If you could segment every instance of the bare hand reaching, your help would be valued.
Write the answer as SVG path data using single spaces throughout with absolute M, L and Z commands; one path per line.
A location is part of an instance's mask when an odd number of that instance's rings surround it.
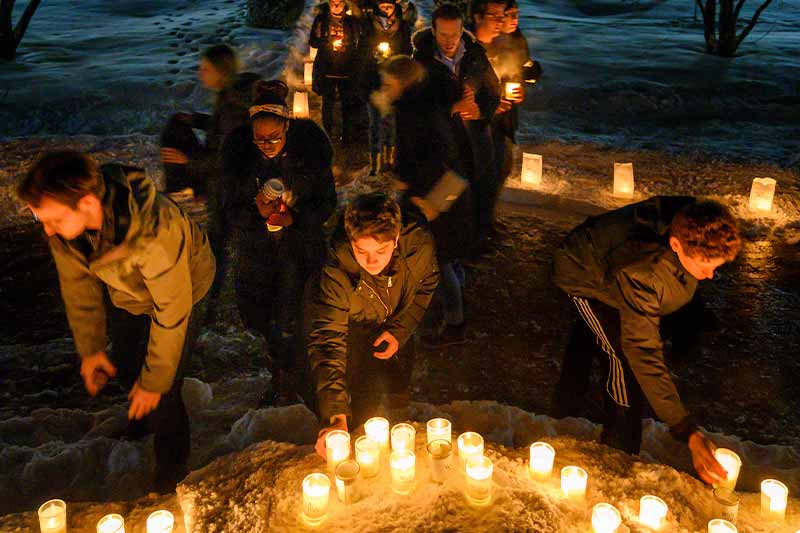
M 106 352 L 102 351 L 94 354 L 82 357 L 80 373 L 83 379 L 87 392 L 93 397 L 99 392 L 108 380 L 103 378 L 100 374 L 105 374 L 105 376 L 112 377 L 116 375 L 116 369 L 109 359 Z

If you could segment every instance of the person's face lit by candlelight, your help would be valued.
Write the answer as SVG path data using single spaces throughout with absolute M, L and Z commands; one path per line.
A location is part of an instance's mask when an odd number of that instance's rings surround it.
M 346 5 L 345 0 L 329 0 L 329 4 L 330 12 L 334 15 L 339 16 L 343 14 Z
M 516 7 L 506 10 L 505 13 L 503 22 L 502 33 L 506 34 L 510 34 L 514 32 L 518 29 L 519 21 L 519 9 Z
M 463 32 L 463 22 L 459 19 L 453 20 L 443 19 L 439 19 L 435 21 L 434 32 L 435 38 L 438 47 L 445 56 L 451 59 L 455 57 Z
M 685 252 L 681 243 L 675 236 L 670 237 L 670 246 L 677 255 L 682 266 L 694 277 L 700 281 L 707 279 L 713 279 L 715 270 L 721 266 L 726 262 L 724 258 L 706 258 L 699 256 L 691 256 Z
M 378 7 L 379 11 L 387 18 L 394 16 L 396 9 L 396 4 L 393 2 L 379 2 Z
M 268 159 L 272 159 L 278 156 L 283 150 L 286 144 L 286 133 L 288 129 L 288 121 L 275 117 L 277 118 L 265 118 L 254 121 L 252 125 L 253 135 L 253 141 L 263 155 Z
M 359 265 L 370 274 L 374 276 L 380 274 L 389 264 L 397 244 L 398 239 L 386 241 L 379 241 L 369 235 L 350 241 L 354 256 Z
M 483 15 L 475 14 L 475 20 L 480 32 L 484 32 L 492 39 L 500 34 L 502 30 L 505 18 L 505 4 L 491 2 L 486 5 L 486 11 Z

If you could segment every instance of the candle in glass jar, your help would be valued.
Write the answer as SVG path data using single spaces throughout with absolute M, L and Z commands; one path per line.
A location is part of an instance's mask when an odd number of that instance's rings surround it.
M 411 451 L 406 449 L 392 452 L 390 458 L 390 463 L 393 492 L 403 495 L 409 494 L 413 488 L 415 476 L 415 454 Z
M 365 478 L 371 478 L 378 474 L 380 465 L 380 448 L 378 443 L 374 440 L 367 436 L 361 436 L 356 439 L 354 447 L 355 449 L 355 457 L 360 467 L 361 475 Z
M 639 521 L 643 524 L 655 530 L 661 529 L 665 522 L 668 509 L 667 504 L 661 499 L 655 496 L 647 495 L 640 498 L 640 504 Z
M 391 51 L 389 42 L 380 42 L 378 46 L 378 50 L 382 57 L 387 58 L 389 57 Z
M 38 512 L 41 533 L 66 533 L 67 529 L 66 504 L 63 500 L 57 499 L 52 499 L 44 503 L 39 507 Z
M 450 458 L 452 449 L 452 444 L 446 440 L 442 439 L 429 442 L 427 448 L 430 459 L 431 472 L 431 476 L 434 482 L 440 484 L 444 482 L 448 466 L 451 462 Z
M 118 514 L 108 514 L 99 520 L 96 527 L 96 533 L 125 533 L 124 520 L 122 516 Z
M 392 427 L 391 434 L 391 442 L 392 450 L 395 451 L 408 450 L 413 452 L 415 449 L 415 429 L 412 425 L 405 423 L 400 423 Z
M 146 522 L 147 533 L 172 533 L 174 525 L 174 517 L 172 513 L 166 510 L 158 510 L 149 515 Z
M 581 500 L 585 497 L 588 475 L 586 471 L 579 467 L 575 466 L 567 466 L 561 469 L 561 488 L 565 497 L 575 500 Z
M 505 99 L 508 100 L 514 101 L 516 98 L 515 92 L 521 88 L 521 84 L 517 82 L 505 82 Z
M 371 439 L 378 443 L 382 453 L 387 453 L 389 449 L 390 427 L 389 422 L 387 419 L 380 417 L 374 417 L 367 420 L 364 425 L 365 434 Z
M 530 454 L 529 467 L 531 475 L 536 479 L 541 481 L 549 479 L 551 475 L 555 456 L 555 451 L 550 444 L 543 442 L 536 442 L 530 446 Z
M 342 49 L 343 45 L 343 40 L 341 39 L 335 39 L 332 46 L 334 51 L 339 51 Z
M 621 524 L 621 516 L 618 510 L 612 505 L 605 503 L 598 503 L 593 508 L 591 521 L 593 533 L 615 533 Z
M 337 493 L 340 501 L 345 504 L 350 504 L 353 500 L 353 490 L 360 468 L 358 462 L 351 460 L 345 460 L 338 464 L 335 470 L 335 474 Z
M 458 447 L 459 459 L 463 468 L 466 468 L 466 463 L 468 459 L 475 457 L 481 457 L 484 453 L 484 440 L 482 436 L 475 432 L 465 432 L 460 435 L 457 440 Z
M 451 423 L 449 420 L 442 418 L 435 418 L 428 421 L 426 426 L 427 434 L 427 443 L 429 444 L 435 440 L 445 440 L 451 443 Z
M 491 502 L 493 465 L 490 459 L 484 456 L 478 457 L 470 457 L 466 463 L 466 473 L 467 477 L 466 492 L 467 500 L 474 505 L 482 506 L 487 505 Z
M 774 520 L 784 521 L 788 498 L 788 489 L 786 485 L 779 481 L 772 479 L 768 479 L 761 482 L 761 515 L 766 518 Z
M 303 498 L 301 516 L 306 523 L 313 526 L 320 524 L 325 519 L 329 502 L 330 490 L 330 480 L 327 475 L 320 473 L 313 473 L 306 476 L 302 482 Z
M 341 430 L 335 430 L 328 433 L 325 439 L 327 464 L 329 472 L 333 473 L 337 465 L 350 457 L 350 437 L 348 432 Z
M 715 451 L 715 457 L 725 470 L 727 475 L 725 480 L 716 484 L 715 487 L 724 488 L 733 491 L 735 490 L 736 485 L 741 466 L 742 465 L 741 460 L 737 454 L 731 450 L 724 448 L 717 448 Z
M 736 526 L 730 522 L 722 519 L 714 519 L 708 522 L 707 533 L 738 533 Z

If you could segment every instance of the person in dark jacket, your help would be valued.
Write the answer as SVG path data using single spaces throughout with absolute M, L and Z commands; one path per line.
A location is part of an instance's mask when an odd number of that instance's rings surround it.
M 344 210 L 343 217 L 331 241 L 331 252 L 318 281 L 310 285 L 306 311 L 308 360 L 315 393 L 317 413 L 324 428 L 319 434 L 316 450 L 325 457 L 325 436 L 330 430 L 355 427 L 374 414 L 379 405 L 381 393 L 386 393 L 398 403 L 406 403 L 414 356 L 412 337 L 426 310 L 438 283 L 438 275 L 433 239 L 419 213 L 409 210 L 402 213 L 397 202 L 383 192 L 360 194 Z
M 139 437 L 153 431 L 156 463 L 154 490 L 169 493 L 185 475 L 190 451 L 190 423 L 181 395 L 184 373 L 199 326 L 197 311 L 214 278 L 214 258 L 206 235 L 173 201 L 157 192 L 154 183 L 145 177 L 144 171 L 114 163 L 99 167 L 89 155 L 77 152 L 53 152 L 39 159 L 16 191 L 44 228 L 55 263 L 66 314 L 80 360 L 80 371 L 87 391 L 94 397 L 114 375 L 130 392 L 128 437 Z M 107 332 L 113 347 L 107 354 Z
M 369 99 L 369 94 L 381 87 L 381 80 L 378 71 L 379 65 L 393 54 L 412 55 L 410 28 L 402 16 L 399 0 L 377 0 L 375 7 L 371 14 L 364 22 L 360 40 L 362 61 L 360 87 L 362 99 L 368 102 L 369 124 L 370 175 L 375 175 L 380 169 L 392 169 L 395 161 L 396 133 L 394 113 L 382 114 Z
M 328 135 L 333 139 L 334 109 L 338 97 L 340 103 L 342 122 L 342 143 L 349 144 L 355 141 L 355 126 L 360 104 L 357 88 L 358 55 L 360 28 L 358 19 L 345 11 L 345 0 L 332 0 L 319 6 L 319 12 L 314 19 L 310 33 L 309 46 L 318 49 L 314 62 L 312 77 L 312 90 L 322 98 L 322 114 L 323 126 Z
M 714 271 L 737 255 L 741 243 L 736 222 L 728 209 L 719 203 L 686 197 L 665 197 L 657 197 L 590 218 L 571 232 L 555 254 L 553 280 L 574 302 L 581 317 L 572 333 L 554 398 L 554 415 L 559 416 L 578 416 L 589 377 L 592 358 L 599 357 L 609 371 L 606 383 L 605 412 L 602 442 L 634 454 L 639 452 L 642 432 L 641 418 L 645 401 L 649 402 L 658 417 L 668 425 L 674 438 L 688 443 L 697 473 L 708 482 L 717 481 L 725 473 L 713 457 L 713 447 L 683 406 L 665 363 L 659 326 L 662 318 L 679 310 L 693 299 L 698 281 L 713 278 Z
M 494 182 L 494 160 L 490 124 L 500 100 L 499 82 L 488 60 L 484 49 L 471 34 L 463 30 L 463 16 L 459 8 L 452 4 L 443 4 L 432 14 L 432 27 L 417 32 L 412 38 L 415 59 L 425 66 L 433 88 L 432 97 L 435 103 L 451 115 L 450 123 L 459 146 L 462 170 L 472 186 L 476 229 L 479 239 L 485 238 L 489 229 L 487 225 L 487 211 L 489 198 L 486 193 L 487 187 Z
M 311 120 L 291 119 L 285 101 L 289 90 L 282 81 L 258 82 L 255 88 L 257 95 L 250 109 L 250 124 L 237 129 L 226 138 L 221 155 L 224 174 L 228 187 L 224 199 L 225 208 L 235 229 L 236 259 L 236 295 L 239 311 L 245 326 L 262 334 L 268 341 L 273 388 L 263 399 L 266 404 L 284 404 L 296 400 L 298 372 L 301 368 L 300 319 L 303 290 L 308 277 L 321 267 L 325 251 L 323 225 L 336 208 L 336 195 L 331 167 L 333 152 L 326 134 Z

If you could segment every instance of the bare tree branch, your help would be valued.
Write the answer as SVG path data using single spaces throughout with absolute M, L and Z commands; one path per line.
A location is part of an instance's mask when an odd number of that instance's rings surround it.
M 15 2 L 15 0 L 0 0 L 0 34 L 6 33 L 11 34 L 12 32 L 12 13 Z
M 36 10 L 41 2 L 41 0 L 30 0 L 23 13 L 14 30 L 14 38 L 17 45 L 21 42 L 23 36 Z
M 763 11 L 771 4 L 772 0 L 766 0 L 756 11 L 747 26 L 742 32 L 737 40 L 737 48 L 746 37 L 747 37 L 754 27 Z
M 740 13 L 740 12 L 746 1 L 747 0 L 738 0 L 738 2 L 735 9 L 733 17 L 734 17 L 734 21 L 737 21 L 739 17 Z

